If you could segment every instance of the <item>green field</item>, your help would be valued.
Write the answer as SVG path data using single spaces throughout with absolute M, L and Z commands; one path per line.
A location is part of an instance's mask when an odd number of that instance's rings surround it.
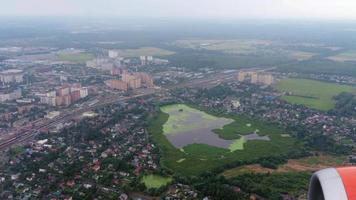
M 244 137 L 242 137 L 238 139 L 234 141 L 235 142 L 231 144 L 229 148 L 231 152 L 238 150 L 243 150 L 244 148 L 244 144 L 246 143 L 246 139 L 245 141 Z
M 143 175 L 142 181 L 148 189 L 153 188 L 159 188 L 168 184 L 172 181 L 172 178 L 168 177 L 164 177 L 156 175 L 145 175 L 144 177 Z
M 231 54 L 248 54 L 256 52 L 259 48 L 259 47 L 264 46 L 270 45 L 272 43 L 271 41 L 259 40 L 179 40 L 174 43 L 177 46 L 185 48 L 198 49 L 203 49 L 210 50 L 219 51 Z
M 277 90 L 285 92 L 289 92 L 292 94 L 283 96 L 282 99 L 283 99 L 290 103 L 304 105 L 308 107 L 320 110 L 326 111 L 334 108 L 335 104 L 333 97 L 343 92 L 351 92 L 355 91 L 355 88 L 346 85 L 342 85 L 334 83 L 328 83 L 319 81 L 304 79 L 282 79 L 277 85 Z
M 286 133 L 272 124 L 268 124 L 241 116 L 222 116 L 216 115 L 213 117 L 221 117 L 233 119 L 236 122 L 233 122 L 229 125 L 223 126 L 227 131 L 226 135 L 230 135 L 247 133 L 251 130 L 259 130 L 259 134 L 266 135 L 270 138 L 270 141 L 254 140 L 244 141 L 237 139 L 229 149 L 212 146 L 205 144 L 200 144 L 196 143 L 188 145 L 181 149 L 176 148 L 167 138 L 163 130 L 164 124 L 169 120 L 169 115 L 161 111 L 157 116 L 149 120 L 150 125 L 148 129 L 154 140 L 161 150 L 161 165 L 172 170 L 176 173 L 186 175 L 196 175 L 223 165 L 238 161 L 255 161 L 259 158 L 267 156 L 276 156 L 285 155 L 292 151 L 296 151 L 301 148 L 300 144 L 292 137 L 282 137 L 282 135 Z M 249 124 L 248 129 L 245 127 L 237 128 L 236 132 L 232 131 L 232 127 L 238 124 L 244 125 Z
M 309 59 L 316 54 L 310 52 L 302 51 L 290 50 L 287 45 L 282 46 L 276 42 L 267 40 L 179 40 L 173 43 L 175 45 L 182 48 L 188 48 L 192 49 L 199 50 L 203 49 L 213 51 L 219 51 L 227 54 L 236 55 L 254 55 L 283 56 L 293 59 L 301 60 L 305 60 Z
M 175 52 L 162 49 L 154 47 L 140 47 L 142 48 L 132 49 L 118 49 L 116 50 L 118 53 L 120 57 L 131 57 L 148 56 L 166 56 L 174 54 Z
M 312 58 L 312 57 L 316 55 L 315 53 L 300 51 L 290 51 L 290 55 L 294 58 L 301 61 L 303 60 L 307 60 Z
M 333 60 L 334 61 L 344 62 L 347 61 L 356 61 L 356 50 L 348 50 L 350 51 L 346 51 L 341 53 L 334 56 L 329 57 L 329 59 Z
M 94 55 L 93 55 L 89 53 L 61 53 L 59 54 L 58 55 L 58 59 L 61 61 L 65 61 L 74 63 L 79 64 L 83 64 L 87 61 L 94 59 Z

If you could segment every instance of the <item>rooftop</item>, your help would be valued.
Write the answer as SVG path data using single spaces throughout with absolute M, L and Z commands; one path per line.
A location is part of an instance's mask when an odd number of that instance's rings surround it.
M 21 73 L 24 71 L 17 69 L 9 69 L 7 70 L 1 71 L 0 73 L 3 74 L 12 74 L 17 73 Z

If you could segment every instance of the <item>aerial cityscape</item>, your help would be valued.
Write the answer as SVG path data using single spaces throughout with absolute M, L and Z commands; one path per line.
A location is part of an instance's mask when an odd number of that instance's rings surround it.
M 284 5 L 281 0 L 271 0 L 277 4 L 265 7 L 268 14 L 255 14 L 263 8 L 254 8 L 256 0 L 250 4 L 225 0 L 219 3 L 197 1 L 183 6 L 175 0 L 168 4 L 161 0 L 148 3 L 137 0 L 133 3 L 109 1 L 106 10 L 92 0 L 82 7 L 67 0 L 55 0 L 53 5 L 42 0 L 28 0 L 43 9 L 21 6 L 19 0 L 0 8 L 0 65 L 0 199 L 103 200 L 152 200 L 156 199 L 173 200 L 237 200 L 241 199 L 260 200 L 314 200 L 311 189 L 315 172 L 328 168 L 349 167 L 356 165 L 356 17 L 351 12 L 341 16 L 344 7 L 338 4 L 332 12 L 327 5 L 317 13 L 302 11 L 309 17 L 301 19 L 297 6 L 307 6 L 307 1 Z M 147 7 L 138 14 L 132 12 L 139 3 Z M 239 8 L 230 8 L 231 4 L 241 6 L 252 12 L 244 12 Z M 316 0 L 312 5 L 323 5 L 322 1 Z M 321 199 L 332 200 L 326 194 Z M 198 12 L 200 4 L 205 11 Z M 271 12 L 282 8 L 286 11 Z

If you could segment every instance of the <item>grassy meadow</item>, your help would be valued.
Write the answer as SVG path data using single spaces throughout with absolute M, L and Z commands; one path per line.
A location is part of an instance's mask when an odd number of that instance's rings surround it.
M 166 56 L 174 54 L 176 52 L 166 50 L 164 49 L 153 47 L 140 47 L 142 48 L 132 49 L 118 49 L 116 50 L 118 53 L 120 57 L 132 57 L 147 56 Z
M 346 51 L 336 55 L 330 57 L 328 58 L 334 61 L 342 62 L 351 61 L 356 61 L 356 50 L 348 50 L 350 51 Z
M 164 177 L 157 175 L 146 175 L 142 177 L 142 181 L 145 185 L 146 187 L 150 189 L 151 188 L 159 188 L 168 184 L 173 180 L 171 177 Z
M 59 54 L 58 55 L 58 59 L 61 61 L 65 61 L 74 63 L 79 64 L 83 64 L 90 60 L 94 59 L 94 55 L 93 55 L 89 53 L 61 53 Z
M 290 103 L 304 105 L 308 107 L 320 110 L 326 111 L 334 108 L 335 104 L 333 97 L 343 92 L 351 92 L 355 91 L 355 88 L 346 85 L 342 85 L 334 83 L 330 83 L 312 80 L 306 79 L 289 79 L 284 79 L 279 82 L 276 87 L 280 91 L 291 93 L 281 97 L 285 100 Z

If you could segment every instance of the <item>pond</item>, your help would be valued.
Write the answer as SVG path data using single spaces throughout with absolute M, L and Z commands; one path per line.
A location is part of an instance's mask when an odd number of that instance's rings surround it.
M 163 123 L 163 133 L 171 143 L 177 148 L 182 148 L 188 145 L 193 144 L 206 144 L 212 146 L 228 149 L 232 151 L 237 150 L 242 150 L 245 142 L 249 140 L 269 140 L 268 136 L 260 136 L 256 133 L 252 133 L 249 135 L 241 136 L 241 138 L 237 140 L 226 140 L 219 137 L 220 136 L 212 131 L 215 129 L 220 129 L 224 126 L 235 121 L 229 118 L 217 117 L 206 113 L 197 109 L 195 109 L 183 104 L 175 104 L 161 107 L 161 111 L 169 115 L 168 119 L 164 125 Z

